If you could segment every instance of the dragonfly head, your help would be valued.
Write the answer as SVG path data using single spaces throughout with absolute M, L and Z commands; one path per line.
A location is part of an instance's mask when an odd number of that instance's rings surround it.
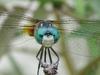
M 44 22 L 40 22 L 38 26 L 35 31 L 35 38 L 37 41 L 39 43 L 45 46 L 45 47 L 49 47 L 56 43 L 58 40 L 60 36 L 60 34 L 56 27 L 53 26 L 52 23 L 45 21 L 47 22 L 42 21 Z
M 48 37 L 52 36 L 52 33 L 50 31 L 48 31 L 43 35 Z

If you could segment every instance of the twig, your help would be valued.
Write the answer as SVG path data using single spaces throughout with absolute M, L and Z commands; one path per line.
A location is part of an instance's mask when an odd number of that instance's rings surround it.
M 91 70 L 92 73 L 95 69 L 95 72 L 100 66 L 100 57 L 99 57 L 97 58 L 91 62 L 83 69 L 82 69 L 78 75 L 86 75 L 87 72 Z M 89 73 L 88 72 L 88 74 L 89 74 Z
M 8 57 L 14 69 L 15 73 L 15 74 L 20 75 L 24 75 L 21 70 L 18 66 L 15 60 L 11 54 L 9 52 Z
M 62 38 L 61 43 L 61 47 L 62 47 L 61 51 L 63 55 L 63 58 L 65 62 L 66 66 L 68 66 L 70 74 L 71 75 L 75 75 L 76 72 L 75 71 L 74 67 L 72 63 L 72 60 L 69 59 L 71 59 L 69 53 L 68 55 L 68 51 L 64 49 L 66 49 L 65 41 L 64 38 L 65 40 L 64 36 L 65 38 L 65 33 L 64 33 L 62 34 L 61 35 L 61 40 Z M 60 20 L 59 11 L 60 10 L 54 9 L 54 12 L 57 18 L 57 20 Z M 63 26 L 59 25 L 60 28 L 63 28 L 61 27 Z

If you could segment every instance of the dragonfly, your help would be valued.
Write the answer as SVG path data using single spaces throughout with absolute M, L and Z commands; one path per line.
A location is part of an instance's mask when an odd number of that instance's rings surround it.
M 59 61 L 59 56 L 56 51 L 51 47 L 58 42 L 61 36 L 61 34 L 64 34 L 59 32 L 63 32 L 67 29 L 63 28 L 62 28 L 58 25 L 63 24 L 69 24 L 67 23 L 73 20 L 57 21 L 59 20 L 43 20 L 35 19 L 28 17 L 23 17 L 23 19 L 28 18 L 26 19 L 32 22 L 31 25 L 25 26 L 18 26 L 24 29 L 23 30 L 29 34 L 29 36 L 34 37 L 35 37 L 35 39 L 37 42 L 38 43 L 42 46 L 41 47 L 38 52 L 36 56 L 36 58 L 37 58 L 39 62 L 38 66 L 37 75 L 39 75 L 39 70 L 41 66 L 44 70 L 45 74 L 51 75 L 55 75 L 57 72 Z M 93 20 L 77 20 L 75 21 L 82 22 L 83 24 L 87 23 L 90 24 L 94 24 L 98 22 L 99 23 L 100 23 L 99 19 L 98 21 L 96 20 L 97 21 Z M 55 61 L 53 61 L 51 53 L 51 50 L 57 58 L 57 60 Z M 17 27 L 16 25 L 14 26 L 10 26 L 6 25 L 2 27 L 14 28 L 12 27 Z M 47 58 L 47 54 L 48 52 L 49 61 L 50 61 L 48 65 Z M 75 31 L 73 32 L 71 33 L 79 33 L 79 32 Z M 96 34 L 100 35 L 100 33 L 97 33 L 93 32 Z M 83 32 L 80 32 L 81 33 L 79 34 L 83 34 Z M 17 17 L 12 17 L 15 18 Z

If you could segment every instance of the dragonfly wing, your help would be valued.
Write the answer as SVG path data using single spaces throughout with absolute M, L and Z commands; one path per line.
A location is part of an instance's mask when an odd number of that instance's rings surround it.
M 65 19 L 63 20 L 47 20 L 47 21 L 52 23 L 55 24 L 69 24 L 73 22 L 73 21 L 76 22 L 80 23 L 81 24 L 98 24 L 99 23 L 100 25 L 100 20 L 93 20 L 83 19 L 85 20 L 78 19 L 74 20 L 76 19 Z
M 62 20 L 45 20 L 54 24 L 67 24 L 73 21 L 76 21 L 80 23 L 90 23 L 88 24 L 93 23 L 98 23 L 96 22 L 100 23 L 100 20 L 95 20 L 81 19 L 66 19 Z M 23 15 L 22 19 L 24 19 L 30 21 L 34 23 L 37 23 L 41 21 L 45 21 L 40 19 L 35 19 L 31 17 Z M 21 16 L 19 14 L 15 14 L 11 17 L 14 18 L 18 19 L 17 18 Z M 0 11 L 1 14 L 5 13 L 3 14 L 9 14 L 11 12 L 8 12 Z M 17 17 L 16 18 L 16 16 L 17 16 Z
M 34 27 L 28 28 L 30 27 L 24 27 L 23 30 L 24 33 L 26 33 L 31 36 L 34 36 Z
M 35 24 L 41 21 L 42 21 L 44 20 L 35 19 L 29 16 L 27 16 L 23 15 L 22 18 L 22 20 L 26 20 L 31 22 Z M 15 18 L 17 19 L 22 16 L 18 14 L 15 14 L 10 17 L 13 18 L 15 19 Z M 0 14 L 9 14 L 11 12 L 8 12 L 0 11 Z
M 12 26 L 7 25 L 3 26 L 4 29 L 4 27 L 8 29 L 12 29 L 15 28 L 15 30 L 17 30 L 18 33 L 20 30 L 20 32 L 28 34 L 28 35 L 33 37 L 34 35 L 34 33 L 36 25 L 30 25 L 20 26 L 16 25 Z M 1 30 L 3 28 L 1 27 L 0 27 Z
M 73 20 L 69 19 L 71 20 L 68 20 L 64 21 L 66 20 L 61 21 L 53 20 L 48 20 L 49 22 L 54 23 L 54 24 L 60 32 L 65 32 L 66 33 L 70 32 L 74 34 L 76 34 L 82 36 L 82 35 L 85 36 L 92 36 L 90 35 L 94 36 L 100 36 L 100 24 L 99 26 L 100 22 L 99 20 Z M 69 29 L 68 28 L 70 25 L 73 26 L 71 25 L 75 26 L 76 23 L 77 25 L 78 23 L 79 27 L 75 29 L 70 28 L 72 29 L 69 31 L 68 32 Z M 95 34 L 96 35 L 94 35 L 94 34 Z M 67 26 L 68 26 L 68 27 L 67 27 Z

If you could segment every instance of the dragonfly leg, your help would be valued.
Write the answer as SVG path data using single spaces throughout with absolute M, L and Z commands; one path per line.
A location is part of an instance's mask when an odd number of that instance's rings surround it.
M 45 47 L 44 59 L 45 64 L 46 63 L 46 59 L 48 58 L 46 58 L 47 52 L 47 48 Z
M 52 59 L 50 51 L 50 48 L 48 48 L 48 53 L 50 61 L 50 64 L 52 64 Z
M 57 53 L 55 52 L 53 48 L 50 47 L 48 48 L 47 49 L 50 61 L 50 64 L 46 63 L 43 63 L 43 67 L 42 65 L 43 69 L 43 70 L 45 74 L 46 75 L 56 75 L 57 73 L 58 65 L 59 61 L 59 57 Z M 51 52 L 49 51 L 53 51 L 53 53 L 57 56 L 57 60 L 56 63 L 53 63 L 51 55 Z M 46 49 L 45 48 L 45 50 L 46 50 Z
M 37 56 L 36 56 L 39 61 L 37 73 L 37 75 L 39 75 L 39 71 L 40 67 L 43 54 L 44 47 L 41 47 L 37 55 Z M 38 55 L 40 54 L 40 58 L 38 58 Z M 41 54 L 39 53 L 41 52 Z
M 57 60 L 55 64 L 57 64 L 58 66 L 59 60 L 59 56 L 58 55 L 52 47 L 50 47 L 50 48 L 57 57 Z
M 41 59 L 38 57 L 40 53 L 43 49 L 43 47 L 42 45 L 36 56 L 36 57 L 39 61 Z
M 57 74 L 58 65 L 59 61 L 59 56 L 58 55 L 52 47 L 46 47 L 42 46 L 38 52 L 36 56 L 39 61 L 37 73 L 37 75 L 39 75 L 39 72 L 40 66 L 43 67 L 44 71 L 45 74 L 48 75 L 53 75 Z M 57 60 L 54 64 L 51 56 L 51 55 L 51 51 L 56 55 L 57 59 Z M 47 53 L 48 51 L 48 55 L 50 63 L 47 63 Z M 44 60 L 41 58 L 44 57 Z M 42 60 L 43 60 L 43 61 L 42 62 Z

